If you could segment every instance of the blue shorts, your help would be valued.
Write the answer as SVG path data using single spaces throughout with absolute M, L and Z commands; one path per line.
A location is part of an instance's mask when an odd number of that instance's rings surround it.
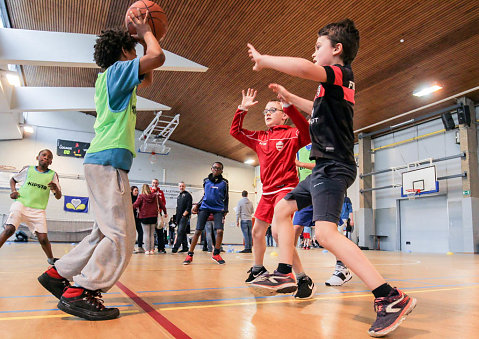
M 314 225 L 313 220 L 312 222 L 313 212 L 313 206 L 311 205 L 309 206 L 304 208 L 296 212 L 293 219 L 293 225 L 306 226 L 310 226 Z

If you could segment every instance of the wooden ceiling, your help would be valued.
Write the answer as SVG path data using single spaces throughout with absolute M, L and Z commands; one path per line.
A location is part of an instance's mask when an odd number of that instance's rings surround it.
M 154 86 L 139 91 L 139 95 L 172 107 L 172 112 L 181 114 L 180 125 L 171 137 L 174 141 L 240 161 L 254 156 L 254 152 L 243 146 L 229 135 L 229 128 L 235 110 L 241 99 L 241 90 L 252 86 L 259 90 L 259 105 L 250 111 L 245 123 L 245 129 L 261 129 L 265 127 L 261 111 L 272 94 L 266 87 L 269 82 L 278 82 L 294 93 L 307 98 L 313 98 L 317 86 L 314 82 L 298 79 L 272 71 L 253 72 L 245 44 L 250 41 L 262 53 L 303 57 L 310 60 L 318 30 L 325 24 L 347 18 L 354 20 L 360 32 L 361 40 L 359 52 L 353 64 L 356 83 L 355 130 L 470 89 L 479 86 L 479 2 L 468 0 L 337 1 L 321 0 L 159 0 L 168 15 L 170 24 L 169 31 L 162 45 L 165 49 L 208 67 L 207 73 L 177 72 L 155 72 Z M 110 0 L 5 0 L 12 28 L 80 33 L 97 34 L 104 28 L 122 25 L 125 12 L 133 1 Z M 92 69 L 23 66 L 26 86 L 58 86 L 93 87 L 98 70 Z M 439 82 L 444 88 L 431 96 L 420 98 L 412 96 L 412 91 L 429 82 Z M 138 114 L 137 129 L 144 130 L 153 117 L 152 113 Z M 393 124 L 439 109 L 441 104 L 397 120 Z M 479 101 L 479 90 L 468 94 L 475 102 Z M 450 106 L 454 101 L 447 101 L 442 106 Z

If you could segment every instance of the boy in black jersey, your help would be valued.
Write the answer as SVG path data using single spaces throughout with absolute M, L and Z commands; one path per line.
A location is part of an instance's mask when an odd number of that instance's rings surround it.
M 255 63 L 252 70 L 259 71 L 265 67 L 295 76 L 320 82 L 313 102 L 293 95 L 277 84 L 271 84 L 270 88 L 286 101 L 305 111 L 312 111 L 310 130 L 312 143 L 311 158 L 317 161 L 312 174 L 304 180 L 276 206 L 273 223 L 277 229 L 272 231 L 278 235 L 280 250 L 289 254 L 287 262 L 280 263 L 275 273 L 264 276 L 261 280 L 253 282 L 256 287 L 272 291 L 279 291 L 292 280 L 291 266 L 293 261 L 292 250 L 286 245 L 281 246 L 281 238 L 293 237 L 293 228 L 288 215 L 313 203 L 313 217 L 316 227 L 316 234 L 321 244 L 347 265 L 372 291 L 375 297 L 374 305 L 377 313 L 377 319 L 369 330 L 369 334 L 374 337 L 383 336 L 396 329 L 405 317 L 412 311 L 416 304 L 416 300 L 408 296 L 398 289 L 390 287 L 357 246 L 337 231 L 337 223 L 340 217 L 343 200 L 347 189 L 356 179 L 356 168 L 353 152 L 354 137 L 353 128 L 353 111 L 355 87 L 353 73 L 350 65 L 356 56 L 359 46 L 359 33 L 351 20 L 347 19 L 337 23 L 328 24 L 319 31 L 312 62 L 301 58 L 261 55 L 252 45 L 248 44 L 250 58 Z

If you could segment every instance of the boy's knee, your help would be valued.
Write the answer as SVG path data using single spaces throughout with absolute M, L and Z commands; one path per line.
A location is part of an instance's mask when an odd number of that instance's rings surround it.
M 48 234 L 42 233 L 37 233 L 37 237 L 39 242 L 41 245 L 45 245 L 49 243 L 49 241 L 47 235 Z

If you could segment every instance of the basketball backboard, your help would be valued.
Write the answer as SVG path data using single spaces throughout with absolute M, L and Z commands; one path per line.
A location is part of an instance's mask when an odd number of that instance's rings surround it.
M 437 180 L 436 169 L 437 168 L 433 165 L 425 167 L 417 168 L 406 171 L 402 173 L 402 178 L 401 197 L 408 197 L 408 193 L 413 192 L 417 192 L 416 195 L 420 195 L 433 193 L 439 191 L 439 184 Z

